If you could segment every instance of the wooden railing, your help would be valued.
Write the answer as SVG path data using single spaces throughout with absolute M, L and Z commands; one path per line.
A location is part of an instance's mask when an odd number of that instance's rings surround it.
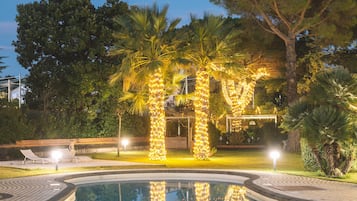
M 14 148 L 35 147 L 56 146 L 68 146 L 72 144 L 75 145 L 114 145 L 118 143 L 118 138 L 114 137 L 110 137 L 106 138 L 87 138 L 65 139 L 50 139 L 28 140 L 20 140 L 15 142 L 17 143 L 13 144 L 8 144 L 0 145 L 0 148 Z M 145 137 L 130 137 L 130 141 L 132 144 L 147 143 L 148 139 Z
M 241 144 L 237 145 L 217 145 L 217 148 L 220 149 L 262 149 L 266 148 L 266 145 L 258 144 Z
M 118 142 L 118 138 L 114 137 L 110 137 L 106 138 L 86 138 L 64 139 L 50 139 L 28 140 L 19 140 L 14 144 L 10 144 L 0 145 L 0 148 L 20 148 L 43 147 L 59 146 L 80 145 L 116 145 Z M 170 148 L 175 149 L 187 149 L 188 147 L 187 137 L 166 137 L 166 147 L 170 149 Z M 149 141 L 147 137 L 128 137 L 130 144 L 129 146 L 137 146 L 148 145 Z

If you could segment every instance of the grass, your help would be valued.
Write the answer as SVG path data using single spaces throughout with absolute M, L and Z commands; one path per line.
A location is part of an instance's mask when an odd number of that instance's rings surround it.
M 234 150 L 230 151 L 226 150 L 220 150 L 208 160 L 204 161 L 194 160 L 191 153 L 187 151 L 168 151 L 166 161 L 150 161 L 148 158 L 148 152 L 144 151 L 129 151 L 121 152 L 119 157 L 117 157 L 116 152 L 100 153 L 93 154 L 92 157 L 96 159 L 112 160 L 123 161 L 136 162 L 161 165 L 160 167 L 173 168 L 185 168 L 224 169 L 245 170 L 249 170 L 272 171 L 272 160 L 268 157 L 268 153 L 262 150 Z M 304 171 L 302 160 L 299 154 L 283 153 L 277 163 L 277 171 L 284 173 L 311 177 L 341 181 L 346 182 L 357 183 L 357 172 L 352 172 L 343 178 L 335 179 L 323 177 L 319 172 L 308 172 Z M 61 169 L 59 171 L 43 169 L 30 170 L 14 168 L 0 167 L 0 178 L 9 178 L 35 175 L 52 174 L 68 172 L 76 172 L 102 170 L 108 170 L 142 168 L 148 168 L 153 166 L 147 165 L 141 165 L 139 166 L 104 167 L 84 167 Z
M 121 152 L 120 157 L 116 157 L 116 153 L 102 153 L 94 154 L 93 157 L 98 159 L 113 160 L 121 160 L 125 161 L 146 163 L 155 164 L 160 164 L 165 166 L 168 168 L 201 168 L 224 169 L 238 169 L 261 170 L 272 170 L 272 162 L 268 155 L 265 151 L 257 151 L 241 150 L 239 151 L 219 151 L 213 156 L 209 160 L 203 161 L 193 159 L 192 154 L 187 151 L 168 151 L 166 161 L 151 161 L 147 159 L 148 153 L 146 152 Z M 287 154 L 282 155 L 278 162 L 278 168 L 286 170 L 303 170 L 303 165 L 299 155 L 297 154 Z

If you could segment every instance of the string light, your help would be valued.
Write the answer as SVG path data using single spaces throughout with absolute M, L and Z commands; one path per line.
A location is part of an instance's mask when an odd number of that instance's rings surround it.
M 242 115 L 245 109 L 250 102 L 251 98 L 254 94 L 254 90 L 257 82 L 261 77 L 269 75 L 265 68 L 261 68 L 256 71 L 248 78 L 243 79 L 235 81 L 233 80 L 222 80 L 222 93 L 227 103 L 227 104 L 231 106 L 232 114 L 234 117 L 238 117 Z M 241 124 L 241 119 L 236 119 L 232 121 L 232 127 L 236 130 L 242 129 Z
M 150 134 L 150 139 L 149 160 L 166 160 L 165 136 L 166 127 L 164 106 L 165 102 L 164 95 L 164 81 L 162 76 L 161 69 L 157 69 L 150 79 L 149 84 L 149 99 L 148 99 L 150 118 L 150 123 L 151 127 Z
M 207 71 L 203 70 L 199 70 L 196 74 L 196 83 L 195 96 L 196 98 L 194 102 L 195 112 L 195 126 L 194 145 L 193 150 L 194 158 L 199 160 L 203 160 L 208 159 L 210 154 L 210 150 L 208 134 L 208 124 L 209 104 L 208 99 L 209 101 L 209 75 Z

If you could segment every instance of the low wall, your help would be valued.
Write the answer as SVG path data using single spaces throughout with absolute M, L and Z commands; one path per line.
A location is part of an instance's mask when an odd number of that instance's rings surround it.
M 33 151 L 41 156 L 48 152 L 49 149 L 57 147 L 66 148 L 73 145 L 77 153 L 77 154 L 81 154 L 96 153 L 117 151 L 118 138 L 114 137 L 110 137 L 108 138 L 87 138 L 65 139 L 50 139 L 28 140 L 19 140 L 14 144 L 10 144 L 0 145 L 0 160 L 8 160 L 10 156 L 10 158 L 21 156 L 19 153 L 19 149 L 32 149 Z M 129 143 L 125 150 L 149 150 L 149 141 L 147 137 L 128 137 Z M 167 149 L 188 149 L 187 137 L 166 137 L 165 145 Z M 124 147 L 121 147 L 121 150 L 124 150 Z

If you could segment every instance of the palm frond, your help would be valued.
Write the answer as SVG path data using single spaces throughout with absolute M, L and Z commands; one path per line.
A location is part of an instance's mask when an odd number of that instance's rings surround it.
M 195 93 L 190 93 L 188 94 L 179 94 L 175 96 L 175 104 L 176 106 L 183 105 L 189 102 L 194 100 L 195 99 L 194 94 Z
M 119 100 L 121 102 L 127 101 L 132 103 L 132 107 L 130 108 L 130 112 L 134 114 L 136 114 L 143 115 L 147 107 L 147 95 L 144 94 L 139 92 L 140 93 L 136 93 L 126 92 L 124 94 Z

